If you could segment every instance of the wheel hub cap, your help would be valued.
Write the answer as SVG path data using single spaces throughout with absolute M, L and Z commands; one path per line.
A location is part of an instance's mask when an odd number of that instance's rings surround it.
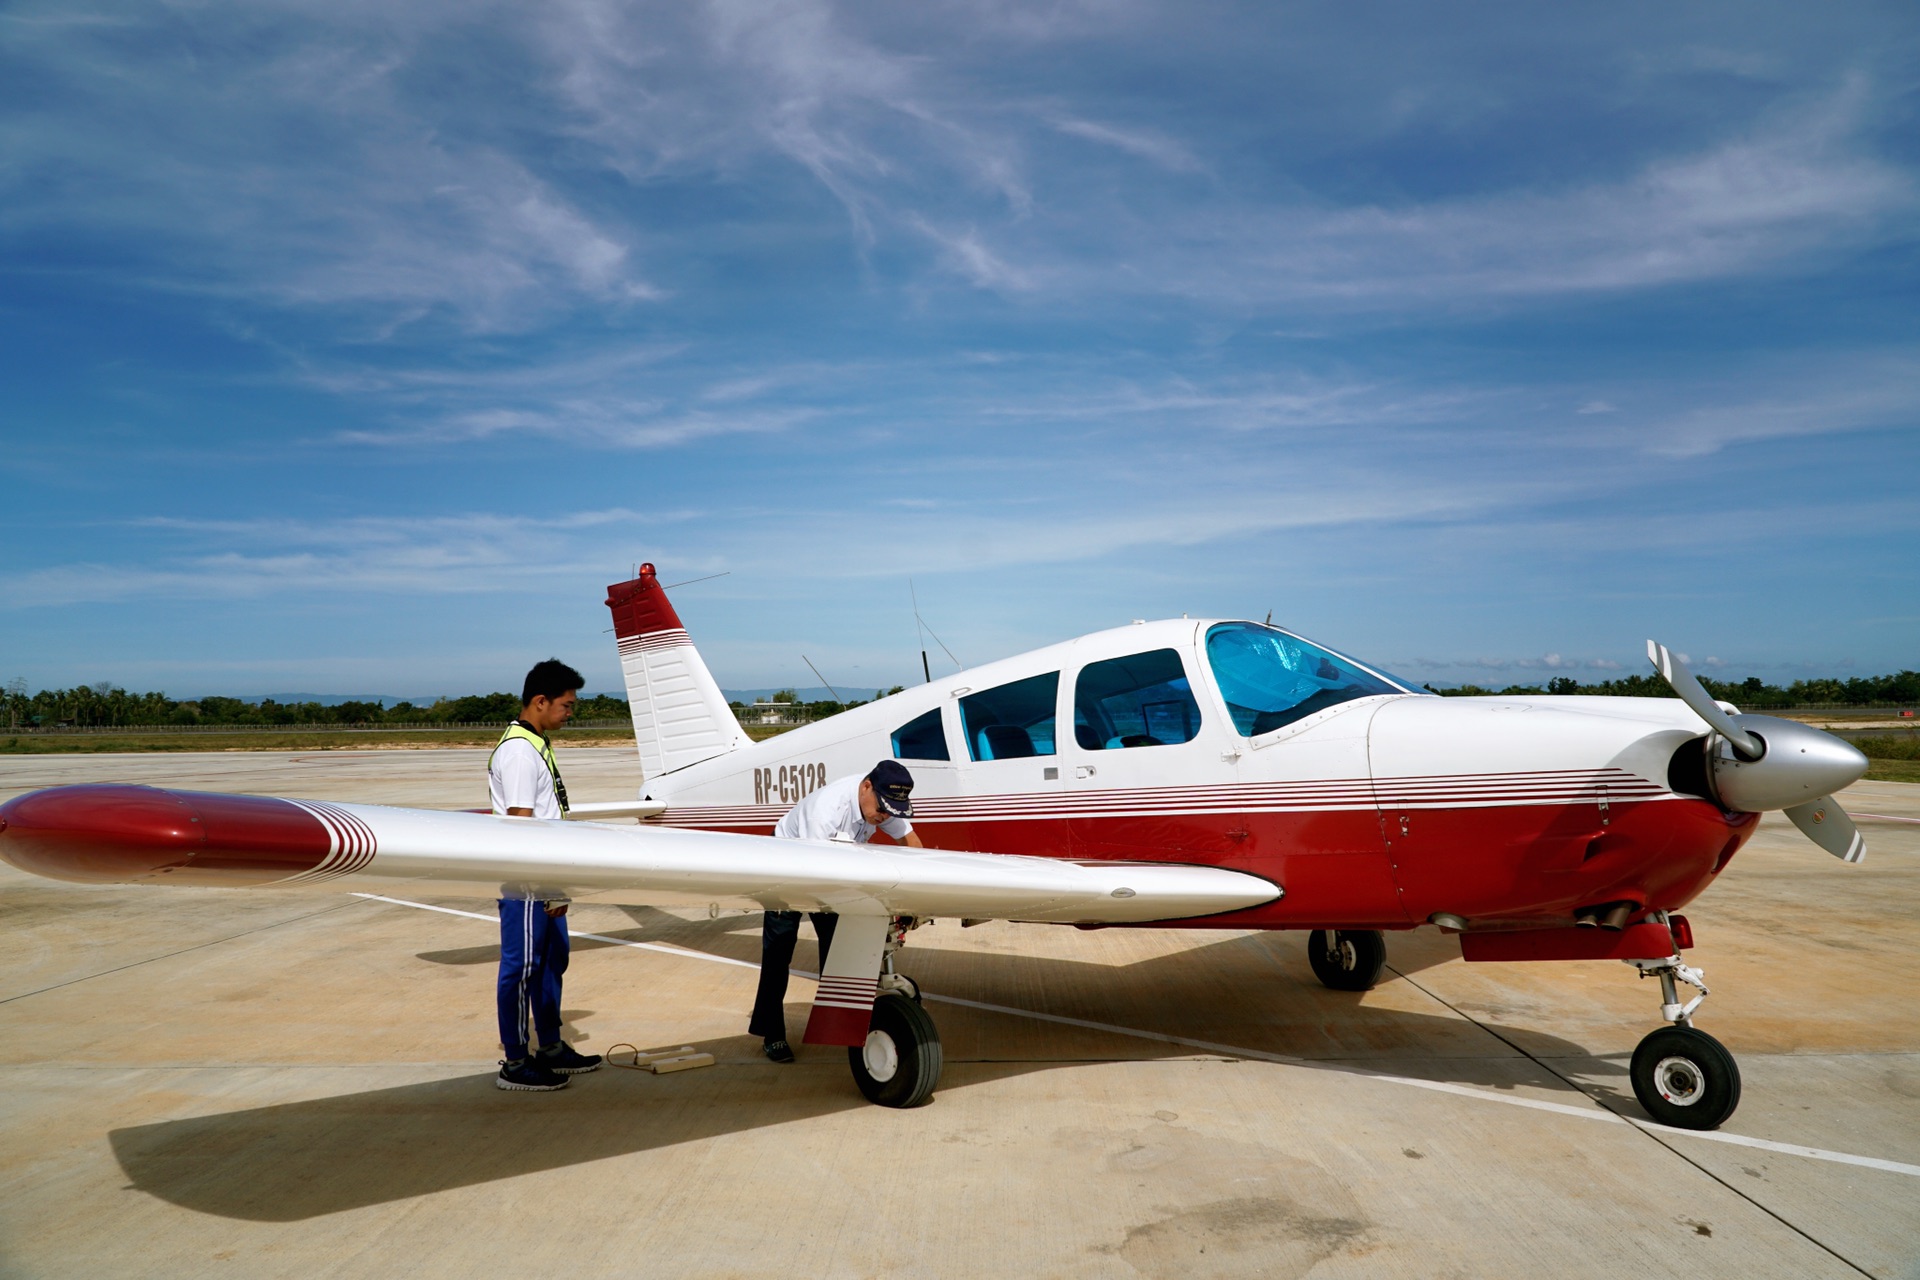
M 862 1053 L 863 1063 L 868 1074 L 875 1082 L 884 1083 L 891 1080 L 898 1071 L 900 1063 L 898 1050 L 891 1036 L 883 1031 L 869 1031 Z
M 1690 1106 L 1700 1100 L 1705 1091 L 1705 1082 L 1699 1066 L 1688 1059 L 1680 1057 L 1666 1057 L 1657 1064 L 1653 1073 L 1655 1085 L 1661 1097 L 1670 1104 L 1682 1107 Z

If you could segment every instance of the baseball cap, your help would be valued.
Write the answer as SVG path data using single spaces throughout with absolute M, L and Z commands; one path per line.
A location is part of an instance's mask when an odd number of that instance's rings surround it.
M 910 796 L 914 784 L 910 772 L 896 760 L 888 759 L 879 762 L 867 776 L 867 780 L 872 784 L 876 798 L 887 812 L 898 817 L 911 817 L 912 811 Z

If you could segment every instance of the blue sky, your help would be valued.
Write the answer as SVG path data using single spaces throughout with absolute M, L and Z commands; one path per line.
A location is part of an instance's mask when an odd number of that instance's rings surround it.
M 650 558 L 669 582 L 726 572 L 675 597 L 723 685 L 812 684 L 802 653 L 843 689 L 910 681 L 919 669 L 909 577 L 928 622 L 968 664 L 1142 616 L 1265 616 L 1416 678 L 1491 683 L 1639 670 L 1649 634 L 1728 675 L 1864 674 L 1920 665 L 1920 17 L 1910 4 L 1609 6 L 672 3 L 24 3 L 0 12 L 0 677 L 197 692 L 457 692 L 514 685 L 530 661 L 554 652 L 616 687 L 602 588 Z

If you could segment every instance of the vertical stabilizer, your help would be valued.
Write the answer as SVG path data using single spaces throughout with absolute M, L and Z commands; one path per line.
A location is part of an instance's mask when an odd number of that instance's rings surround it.
M 650 564 L 642 564 L 638 578 L 608 587 L 608 596 L 642 769 L 649 779 L 748 745 L 750 741 L 690 639 Z

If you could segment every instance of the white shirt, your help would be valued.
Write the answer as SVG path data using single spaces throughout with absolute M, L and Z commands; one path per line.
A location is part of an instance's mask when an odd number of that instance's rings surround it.
M 830 782 L 805 798 L 780 819 L 774 830 L 775 837 L 798 839 L 832 839 L 838 837 L 864 843 L 871 838 L 876 828 L 865 819 L 860 810 L 858 792 L 865 775 L 855 775 Z M 898 841 L 914 830 L 905 818 L 890 817 L 877 828 Z
M 504 817 L 511 808 L 531 809 L 533 818 L 558 820 L 563 817 L 552 783 L 552 776 L 538 750 L 528 741 L 516 738 L 506 741 L 494 751 L 489 771 L 489 784 L 493 814 Z

